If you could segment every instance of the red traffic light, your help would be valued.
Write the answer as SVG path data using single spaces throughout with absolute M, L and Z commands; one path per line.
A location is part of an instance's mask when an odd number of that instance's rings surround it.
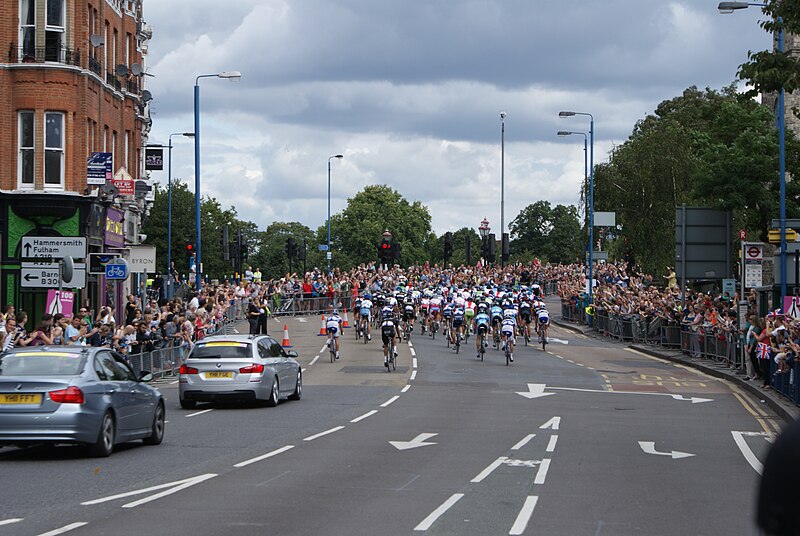
M 186 250 L 188 251 L 192 251 L 193 249 L 193 244 L 189 243 L 187 243 L 186 246 Z
M 391 246 L 389 244 L 385 243 L 383 243 L 382 246 L 383 249 L 387 249 Z

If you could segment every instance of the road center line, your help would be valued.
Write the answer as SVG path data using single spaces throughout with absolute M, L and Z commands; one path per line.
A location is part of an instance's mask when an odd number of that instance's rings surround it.
M 532 515 L 538 500 L 538 496 L 528 496 L 513 525 L 508 535 L 521 535 L 523 534 Z
M 54 536 L 62 534 L 88 524 L 87 522 L 77 522 L 65 526 L 55 530 L 40 534 L 39 536 Z
M 411 387 L 408 383 L 401 391 L 401 393 L 403 393 L 407 392 L 410 388 Z
M 455 493 L 430 514 L 413 529 L 416 531 L 427 531 L 437 519 L 460 500 L 465 495 L 462 493 Z
M 527 444 L 530 440 L 534 438 L 536 434 L 529 434 L 526 436 L 511 448 L 511 450 L 518 450 Z
M 534 484 L 544 484 L 551 460 L 549 459 L 543 459 L 539 465 L 538 471 L 534 480 Z
M 318 438 L 338 431 L 345 428 L 345 426 L 338 426 L 333 428 L 317 434 L 304 438 L 304 441 L 311 441 Z
M 388 406 L 398 399 L 399 399 L 399 395 L 395 395 L 381 405 L 381 407 L 386 407 Z
M 550 439 L 548 445 L 546 449 L 546 452 L 554 452 L 557 443 L 558 437 L 558 435 L 552 435 Z
M 309 366 L 311 366 L 316 363 L 320 356 L 318 355 L 316 356 L 315 356 L 309 364 Z
M 173 385 L 179 383 L 179 380 L 175 380 L 169 383 Z
M 23 521 L 24 518 L 10 518 L 12 519 L 0 520 L 0 526 L 5 525 L 7 525 L 17 523 Z
M 234 465 L 234 467 L 239 468 L 243 467 L 248 465 L 271 457 L 294 448 L 294 445 L 287 445 L 260 456 L 244 461 Z
M 472 483 L 479 483 L 492 473 L 495 469 L 504 463 L 508 458 L 506 457 L 500 457 L 487 466 L 484 470 L 471 480 Z
M 369 417 L 377 413 L 379 411 L 377 410 L 372 410 L 358 417 L 351 420 L 350 422 L 352 423 L 356 423 Z
M 417 367 L 418 369 L 418 361 L 416 357 L 415 356 L 412 360 L 412 368 L 416 369 Z
M 413 370 L 409 378 L 409 381 L 413 381 L 416 378 L 417 370 Z
M 212 412 L 214 408 L 210 408 L 210 409 L 203 410 L 198 412 L 186 415 L 187 418 L 210 412 L 211 410 Z

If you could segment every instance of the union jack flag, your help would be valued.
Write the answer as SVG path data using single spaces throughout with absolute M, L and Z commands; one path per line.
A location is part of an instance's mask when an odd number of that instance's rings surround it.
M 757 348 L 757 355 L 758 359 L 770 360 L 770 348 L 767 344 L 763 343 L 758 343 Z

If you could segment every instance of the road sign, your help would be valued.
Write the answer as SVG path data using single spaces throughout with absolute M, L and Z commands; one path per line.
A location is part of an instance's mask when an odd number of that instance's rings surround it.
M 114 259 L 119 258 L 119 255 L 115 253 L 89 253 L 89 273 L 103 275 L 105 274 L 105 266 Z
M 327 251 L 328 249 L 328 248 L 327 244 L 321 244 L 319 245 L 318 246 L 318 251 Z
M 746 230 L 744 229 L 740 229 L 739 233 L 739 237 L 742 241 L 746 240 Z
M 86 256 L 86 237 L 44 237 L 28 236 L 22 238 L 21 245 L 22 256 L 28 258 L 40 257 L 63 258 L 69 256 L 75 259 L 84 259 Z
M 332 254 L 329 250 L 326 254 L 326 256 L 327 260 L 331 260 L 332 258 Z
M 59 263 L 22 263 L 21 270 L 21 286 L 27 288 L 58 288 L 61 282 L 60 275 L 60 268 Z M 73 277 L 70 283 L 63 285 L 68 288 L 85 288 L 86 284 L 86 267 L 85 263 L 76 263 L 74 266 Z
M 105 268 L 105 278 L 111 280 L 123 280 L 128 278 L 129 274 L 127 262 L 121 258 L 117 258 L 107 264 Z
M 763 247 L 756 245 L 748 245 L 745 250 L 745 261 L 763 261 Z

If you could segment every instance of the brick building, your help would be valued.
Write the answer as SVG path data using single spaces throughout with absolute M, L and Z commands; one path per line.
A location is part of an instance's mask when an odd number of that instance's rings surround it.
M 46 308 L 48 289 L 23 280 L 26 273 L 21 245 L 23 237 L 46 236 L 86 236 L 87 252 L 123 255 L 127 247 L 138 244 L 141 216 L 146 208 L 146 188 L 133 188 L 136 180 L 144 178 L 143 150 L 150 127 L 147 92 L 143 89 L 146 53 L 151 31 L 142 18 L 142 0 L 4 0 L 0 5 L 0 43 L 8 47 L 0 51 L 0 234 L 3 243 L 0 258 L 0 303 L 12 303 L 27 310 L 35 321 Z M 109 284 L 102 275 L 87 275 L 85 288 L 76 288 L 77 300 L 97 308 L 107 303 L 114 303 L 138 281 Z M 110 174 L 125 181 L 87 179 L 87 159 L 94 153 L 111 153 Z M 109 236 L 108 231 L 122 230 L 123 236 Z

